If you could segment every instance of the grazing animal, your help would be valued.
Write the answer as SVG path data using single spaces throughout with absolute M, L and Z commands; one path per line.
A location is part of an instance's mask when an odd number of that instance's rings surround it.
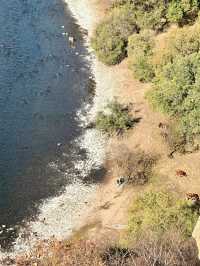
M 186 177 L 187 175 L 188 174 L 184 171 L 179 169 L 180 170 L 176 170 L 176 175 L 182 177 Z
M 199 202 L 200 199 L 198 194 L 194 193 L 186 193 L 186 196 L 187 200 L 191 200 L 195 202 Z
M 168 125 L 162 122 L 161 121 L 158 125 L 158 127 L 161 129 L 165 129 L 166 130 L 170 127 Z

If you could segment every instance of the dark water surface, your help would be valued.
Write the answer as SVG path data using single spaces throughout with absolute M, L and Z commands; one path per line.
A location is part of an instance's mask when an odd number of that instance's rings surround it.
M 60 159 L 63 147 L 67 147 L 74 138 L 79 135 L 81 130 L 75 120 L 75 115 L 78 109 L 84 101 L 88 101 L 89 96 L 88 87 L 90 71 L 87 61 L 80 55 L 87 55 L 86 50 L 83 45 L 82 33 L 69 12 L 65 10 L 64 5 L 61 0 L 1 0 L 0 5 L 0 225 L 6 225 L 6 228 L 19 224 L 26 218 L 34 214 L 35 210 L 34 206 L 41 200 L 57 193 L 68 180 L 50 167 L 48 167 L 48 163 Z M 67 32 L 76 39 L 76 49 L 70 47 L 67 36 L 62 33 Z M 8 237 L 4 233 L 0 235 L 0 244 L 4 247 Z M 70 155 L 65 163 L 70 163 Z M 58 147 L 57 143 L 62 143 L 62 147 Z

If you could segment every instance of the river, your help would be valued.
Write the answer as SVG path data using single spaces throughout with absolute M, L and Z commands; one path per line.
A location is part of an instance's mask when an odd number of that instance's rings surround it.
M 36 215 L 40 204 L 46 199 L 62 193 L 66 185 L 73 182 L 73 168 L 75 157 L 81 157 L 84 161 L 85 153 L 73 146 L 73 141 L 83 133 L 83 129 L 77 121 L 77 112 L 85 104 L 92 101 L 95 83 L 92 77 L 88 56 L 88 52 L 84 44 L 84 33 L 76 23 L 70 12 L 61 0 L 1 0 L 0 9 L 0 244 L 2 248 L 9 248 L 18 234 L 17 228 L 28 220 L 33 219 Z M 71 47 L 68 36 L 73 36 L 75 43 L 75 47 Z

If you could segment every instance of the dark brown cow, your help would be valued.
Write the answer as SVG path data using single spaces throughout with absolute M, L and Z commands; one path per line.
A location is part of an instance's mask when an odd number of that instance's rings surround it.
M 200 200 L 199 197 L 199 195 L 195 193 L 186 193 L 187 200 L 191 200 L 197 202 Z
M 165 123 L 161 122 L 158 124 L 158 127 L 161 129 L 167 130 L 169 127 L 170 126 Z
M 177 170 L 176 171 L 176 175 L 182 177 L 186 177 L 187 175 L 188 174 L 184 171 L 179 169 Z

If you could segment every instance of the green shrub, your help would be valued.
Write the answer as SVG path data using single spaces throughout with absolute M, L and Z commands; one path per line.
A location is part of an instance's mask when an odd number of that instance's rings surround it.
M 145 29 L 161 30 L 167 21 L 166 19 L 167 1 L 157 0 L 148 0 L 150 1 L 142 0 L 136 0 L 132 1 L 133 8 L 136 15 L 137 23 L 138 27 L 142 30 Z
M 178 22 L 182 20 L 184 13 L 182 8 L 181 3 L 177 3 L 176 1 L 172 1 L 174 2 L 170 3 L 167 14 L 167 18 L 168 18 L 170 22 Z
M 200 92 L 199 88 L 200 82 L 200 53 L 194 53 L 187 56 L 176 56 L 173 61 L 164 66 L 161 71 L 157 75 L 154 81 L 153 89 L 147 94 L 147 97 L 155 108 L 174 117 L 177 117 L 180 122 L 181 127 L 183 133 L 189 136 L 196 135 L 200 133 L 200 106 L 199 108 Z
M 112 26 L 110 22 L 109 23 L 110 20 L 107 21 L 100 24 L 99 24 L 95 32 L 95 35 L 92 40 L 92 46 L 95 51 L 98 58 L 101 61 L 105 64 L 109 65 L 113 65 L 119 63 L 126 55 L 126 47 L 125 40 L 115 32 L 114 31 Z
M 133 73 L 135 78 L 142 82 L 149 82 L 153 79 L 154 75 L 154 70 L 151 64 L 152 63 L 149 63 L 146 57 L 142 56 L 136 56 L 136 60 L 135 63 L 132 64 Z
M 115 101 L 107 105 L 104 112 L 100 112 L 97 114 L 96 121 L 96 128 L 100 130 L 105 133 L 111 134 L 125 131 L 132 127 L 134 122 L 133 118 L 130 115 L 128 109 L 123 107 L 122 105 Z
M 93 37 L 91 41 L 92 46 L 96 53 L 99 60 L 108 65 L 113 65 L 121 62 L 125 58 L 127 53 L 126 49 L 128 40 L 128 36 L 137 30 L 134 13 L 133 13 L 130 5 L 124 5 L 119 8 L 113 8 L 107 16 L 105 20 L 97 26 L 96 30 Z
M 194 21 L 198 15 L 198 12 L 200 8 L 200 4 L 198 0 L 171 0 L 167 1 L 159 0 L 148 0 L 150 1 L 142 0 L 132 0 L 131 2 L 133 6 L 134 12 L 136 15 L 137 24 L 140 29 L 146 29 L 161 30 L 166 24 L 173 23 L 185 24 L 189 22 Z
M 138 31 L 138 29 L 136 21 L 136 17 L 134 13 L 133 6 L 130 4 L 128 3 L 116 8 L 111 9 L 110 13 L 110 17 L 112 21 L 112 26 L 117 33 L 127 42 L 130 35 Z
M 116 7 L 122 6 L 128 3 L 132 5 L 132 8 L 136 18 L 137 25 L 140 30 L 148 29 L 157 30 L 155 31 L 162 30 L 164 26 L 170 23 L 186 24 L 191 22 L 195 20 L 198 14 L 200 8 L 200 4 L 198 0 L 171 0 L 167 1 L 159 0 L 126 0 L 122 1 L 118 1 L 113 5 Z
M 141 53 L 147 56 L 152 55 L 152 50 L 154 46 L 154 41 L 153 39 L 154 35 L 152 31 L 144 30 L 146 31 L 141 31 L 140 34 L 134 34 L 129 37 L 128 51 L 130 56 L 135 53 Z
M 108 65 L 113 65 L 122 61 L 126 55 L 126 49 L 128 41 L 128 37 L 132 34 L 144 30 L 149 29 L 157 31 L 163 29 L 163 27 L 171 22 L 186 23 L 186 21 L 193 20 L 197 17 L 198 12 L 200 8 L 198 0 L 172 0 L 168 1 L 158 0 L 121 0 L 115 2 L 109 10 L 105 18 L 97 27 L 91 42 L 99 60 Z M 136 61 L 138 72 L 136 74 L 140 78 L 140 74 L 144 72 L 144 79 L 149 80 L 152 78 L 152 67 L 144 57 Z
M 141 80 L 139 81 L 148 82 L 152 80 L 154 76 L 154 71 L 153 66 L 151 61 L 153 53 L 153 49 L 154 45 L 153 36 L 152 32 L 148 31 L 144 31 L 139 34 L 134 34 L 129 37 L 128 48 L 129 64 L 130 68 L 133 72 L 135 78 Z
M 172 0 L 169 4 L 167 13 L 167 17 L 169 21 L 169 22 L 182 23 L 186 23 L 192 20 L 192 21 L 197 17 L 200 5 L 198 0 L 176 0 Z
M 195 224 L 198 218 L 198 214 L 196 210 L 186 201 L 180 200 L 176 200 L 171 194 L 162 192 L 150 192 L 145 194 L 134 202 L 130 211 L 129 224 L 129 230 L 130 234 L 137 238 L 138 234 L 144 233 L 147 229 L 157 234 L 160 235 L 172 229 L 181 231 L 184 237 L 190 237 L 192 233 Z
M 146 94 L 149 101 L 155 109 L 167 114 L 174 118 L 177 121 L 179 134 L 178 140 L 178 144 L 181 144 L 184 151 L 184 144 L 190 143 L 191 144 L 196 136 L 200 134 L 200 109 L 199 105 L 200 95 L 200 42 L 199 38 L 200 30 L 200 23 L 199 21 L 191 27 L 185 27 L 181 29 L 175 29 L 168 35 L 162 48 L 163 49 L 154 48 L 152 61 L 155 71 L 155 77 L 153 81 L 152 89 Z M 172 134 L 169 138 L 172 143 L 176 145 L 177 138 Z
M 163 43 L 157 47 L 153 52 L 153 63 L 158 70 L 162 70 L 162 67 L 166 65 L 167 63 L 172 62 L 176 56 L 186 56 L 200 51 L 200 39 L 196 36 L 200 36 L 200 25 L 199 20 L 194 26 L 190 27 L 185 26 L 184 28 L 179 28 L 172 30 L 162 42 Z
M 123 6 L 129 6 L 133 15 L 135 15 L 135 21 L 139 30 L 150 29 L 157 30 L 162 29 L 163 25 L 167 23 L 166 16 L 167 4 L 164 3 L 164 1 L 158 0 L 152 0 L 148 1 L 144 0 L 118 0 L 120 1 L 116 1 L 112 4 L 113 8 L 120 8 Z

